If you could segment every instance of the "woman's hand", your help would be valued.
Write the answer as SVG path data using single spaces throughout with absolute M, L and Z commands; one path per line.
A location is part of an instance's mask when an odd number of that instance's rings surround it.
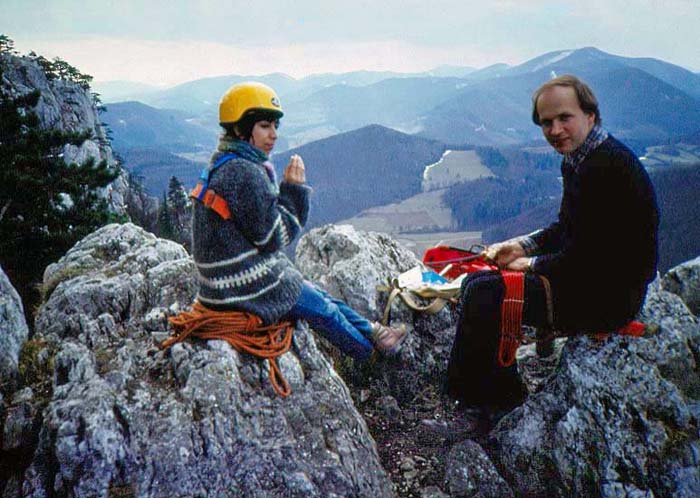
M 286 167 L 283 174 L 283 181 L 289 183 L 302 185 L 306 182 L 304 162 L 299 155 L 295 154 L 291 156 L 289 164 Z

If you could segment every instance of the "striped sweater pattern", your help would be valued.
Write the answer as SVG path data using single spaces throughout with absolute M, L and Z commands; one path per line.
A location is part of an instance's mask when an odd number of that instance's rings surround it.
M 283 182 L 277 186 L 262 164 L 267 158 L 255 148 L 243 142 L 235 142 L 237 158 L 228 161 L 211 173 L 209 187 L 226 200 L 232 215 L 231 220 L 223 220 L 216 213 L 199 202 L 195 202 L 193 221 L 193 254 L 198 273 L 199 292 L 198 299 L 202 304 L 212 309 L 245 311 L 258 315 L 267 325 L 276 322 L 296 304 L 304 279 L 282 251 L 299 234 L 307 219 L 310 187 Z M 212 157 L 211 164 L 215 163 L 224 152 L 218 151 Z

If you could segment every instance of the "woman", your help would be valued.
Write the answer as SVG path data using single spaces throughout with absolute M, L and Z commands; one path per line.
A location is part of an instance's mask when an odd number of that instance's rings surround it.
M 198 301 L 207 308 L 218 311 L 243 311 L 259 316 L 265 324 L 272 324 L 282 319 L 303 319 L 346 354 L 358 359 L 367 359 L 375 348 L 384 354 L 393 355 L 407 332 L 402 328 L 392 328 L 368 321 L 341 301 L 335 299 L 303 278 L 282 251 L 299 233 L 307 220 L 310 188 L 306 185 L 304 163 L 299 155 L 294 155 L 285 169 L 281 183 L 277 185 L 274 168 L 268 159 L 277 139 L 277 129 L 283 113 L 278 97 L 272 89 L 261 83 L 247 82 L 232 86 L 221 99 L 219 111 L 220 122 L 224 132 L 209 165 L 193 195 L 201 202 L 195 202 L 193 224 L 193 254 L 198 271 L 200 288 Z

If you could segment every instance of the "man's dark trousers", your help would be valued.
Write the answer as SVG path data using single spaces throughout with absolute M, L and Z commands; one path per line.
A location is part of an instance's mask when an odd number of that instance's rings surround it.
M 505 285 L 499 271 L 482 271 L 469 275 L 462 284 L 457 331 L 448 366 L 448 390 L 450 395 L 459 400 L 467 407 L 485 407 L 508 410 L 522 403 L 527 394 L 514 363 L 511 367 L 500 367 L 497 362 L 501 325 L 501 307 L 505 292 Z M 547 327 L 547 302 L 545 288 L 540 277 L 526 272 L 524 286 L 523 324 L 538 327 Z

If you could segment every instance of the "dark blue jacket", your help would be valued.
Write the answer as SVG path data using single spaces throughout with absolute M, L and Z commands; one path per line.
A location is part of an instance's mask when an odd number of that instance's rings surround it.
M 558 220 L 547 228 L 531 236 L 539 248 L 534 270 L 550 279 L 554 303 L 555 325 L 564 329 L 590 330 L 614 329 L 633 319 L 642 305 L 648 283 L 656 277 L 658 258 L 658 234 L 659 214 L 654 191 L 647 172 L 631 150 L 611 136 L 589 154 L 575 169 L 562 165 L 563 195 Z

